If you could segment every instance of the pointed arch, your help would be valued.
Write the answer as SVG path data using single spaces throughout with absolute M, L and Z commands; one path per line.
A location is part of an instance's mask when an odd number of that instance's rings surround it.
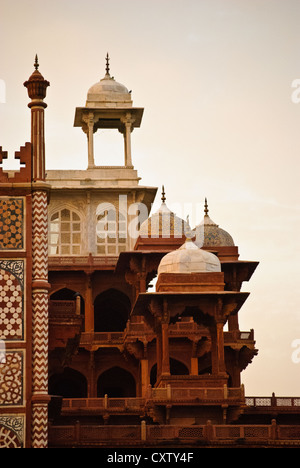
M 77 292 L 66 287 L 59 289 L 52 292 L 50 296 L 50 309 L 51 307 L 51 303 L 55 302 L 56 301 L 62 301 L 60 302 L 67 301 L 75 301 L 78 295 L 80 298 L 80 314 L 84 314 L 85 306 L 84 298 Z
M 52 395 L 62 396 L 64 398 L 87 398 L 87 381 L 84 375 L 78 371 L 68 367 L 65 367 L 62 373 L 56 373 L 52 375 L 49 379 L 49 394 Z
M 170 358 L 170 374 L 173 375 L 189 375 L 189 370 L 185 364 L 178 360 L 173 358 Z M 155 363 L 152 367 L 150 373 L 150 382 L 152 386 L 154 385 L 157 379 L 157 364 Z
M 116 366 L 103 372 L 99 377 L 97 383 L 97 397 L 104 397 L 105 394 L 112 398 L 121 398 L 136 397 L 136 382 L 132 374 L 128 371 L 120 367 Z
M 103 292 L 97 296 L 94 302 L 94 328 L 95 332 L 105 332 L 122 331 L 125 329 L 127 321 L 128 320 L 131 308 L 131 303 L 127 295 L 120 291 L 112 288 Z

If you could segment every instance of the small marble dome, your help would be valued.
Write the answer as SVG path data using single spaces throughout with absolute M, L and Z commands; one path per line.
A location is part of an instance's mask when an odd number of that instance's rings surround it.
M 164 256 L 161 261 L 158 268 L 158 276 L 162 273 L 184 273 L 217 272 L 221 272 L 221 265 L 217 256 L 212 253 L 200 249 L 191 239 L 187 239 L 185 243 L 180 248 L 169 253 Z
M 108 63 L 109 59 L 108 54 L 106 58 L 107 63 L 106 68 L 106 73 L 103 79 L 98 82 L 89 88 L 87 95 L 86 107 L 90 107 L 94 108 L 99 107 L 115 107 L 113 108 L 122 107 L 120 108 L 128 107 L 132 107 L 132 101 L 131 94 L 125 86 L 119 82 L 115 81 L 114 77 L 110 76 Z
M 186 222 L 182 219 L 175 215 L 167 206 L 165 202 L 164 189 L 163 187 L 162 199 L 162 203 L 159 209 L 142 223 L 139 232 L 140 237 L 147 238 L 158 238 L 160 237 L 165 238 L 176 237 L 178 238 L 183 237 L 188 226 Z
M 233 239 L 230 234 L 226 231 L 220 228 L 208 215 L 207 201 L 205 198 L 205 213 L 203 221 L 194 229 L 195 239 L 195 244 L 199 247 L 230 246 L 235 246 Z

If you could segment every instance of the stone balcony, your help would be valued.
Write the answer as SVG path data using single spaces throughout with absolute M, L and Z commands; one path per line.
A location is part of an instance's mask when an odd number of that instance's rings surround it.
M 61 426 L 49 425 L 49 448 L 83 448 L 112 447 L 117 448 L 121 447 L 147 448 L 148 452 L 143 451 L 143 456 L 147 453 L 150 459 L 153 449 L 157 455 L 165 447 L 177 447 L 177 450 L 184 447 L 190 447 L 189 451 L 194 455 L 193 449 L 204 447 L 217 448 L 300 448 L 300 431 L 299 426 L 289 425 L 278 425 L 274 419 L 271 424 L 259 425 L 217 425 L 209 421 L 201 425 L 148 425 L 143 419 L 139 425 L 98 425 L 90 426 L 78 423 Z

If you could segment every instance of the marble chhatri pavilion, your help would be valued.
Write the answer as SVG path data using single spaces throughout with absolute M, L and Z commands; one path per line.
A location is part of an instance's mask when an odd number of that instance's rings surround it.
M 154 447 L 160 444 L 192 446 L 247 446 L 280 445 L 299 446 L 300 432 L 298 423 L 300 399 L 271 397 L 260 399 L 245 396 L 242 374 L 257 353 L 253 330 L 240 331 L 240 323 L 248 294 L 240 289 L 251 278 L 259 262 L 240 259 L 237 246 L 230 235 L 210 218 L 205 199 L 203 222 L 193 228 L 169 209 L 163 187 L 160 209 L 150 213 L 157 191 L 156 187 L 143 186 L 133 163 L 131 140 L 132 132 L 142 126 L 143 108 L 133 106 L 132 93 L 110 75 L 109 60 L 107 55 L 105 76 L 88 90 L 85 106 L 75 108 L 74 127 L 81 127 L 87 141 L 87 169 L 81 170 L 62 170 L 45 170 L 44 112 L 47 106 L 44 100 L 49 82 L 40 74 L 37 58 L 34 71 L 25 84 L 30 99 L 31 123 L 31 142 L 24 145 L 16 155 L 21 164 L 20 170 L 12 173 L 0 169 L 0 358 L 0 448 L 141 447 Z M 101 166 L 94 162 L 102 157 L 94 154 L 94 134 L 115 129 L 116 138 L 124 138 L 124 164 L 120 166 Z M 8 154 L 0 148 L 0 163 Z

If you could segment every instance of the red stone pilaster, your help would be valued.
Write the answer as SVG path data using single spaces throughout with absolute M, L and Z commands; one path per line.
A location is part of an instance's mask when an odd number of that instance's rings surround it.
M 45 182 L 45 153 L 44 130 L 44 110 L 47 105 L 43 102 L 49 82 L 45 80 L 38 70 L 38 65 L 36 56 L 35 70 L 28 80 L 24 84 L 32 101 L 27 105 L 31 110 L 32 175 L 32 221 L 33 225 L 32 238 L 32 352 L 33 359 L 32 392 L 32 448 L 48 448 L 48 404 L 49 400 L 48 391 L 48 293 L 49 289 L 48 278 L 48 188 Z

